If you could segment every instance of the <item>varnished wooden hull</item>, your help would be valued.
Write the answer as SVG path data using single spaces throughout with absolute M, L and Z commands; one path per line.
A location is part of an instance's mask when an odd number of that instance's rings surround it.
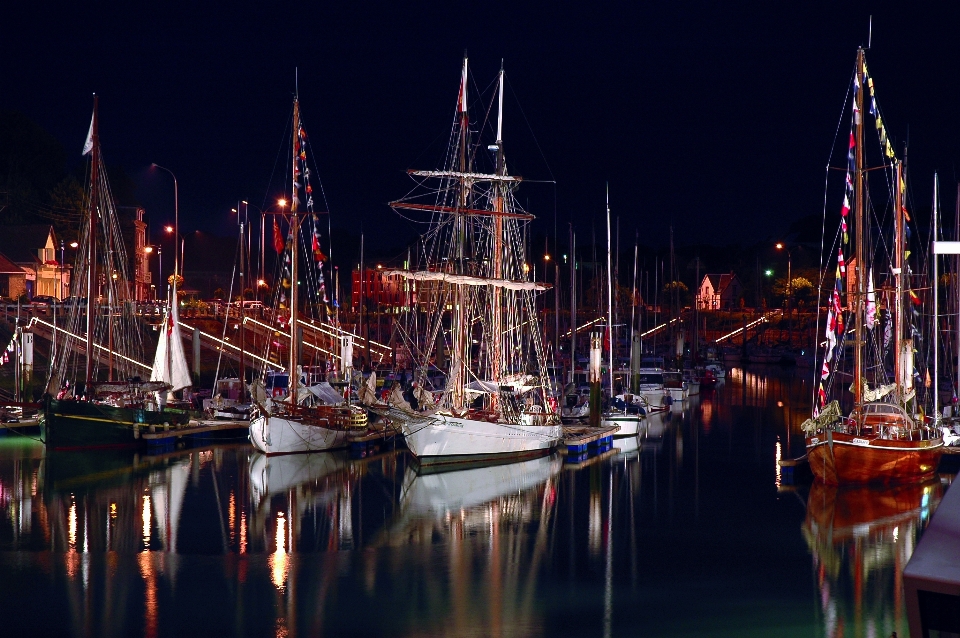
M 806 446 L 810 467 L 816 479 L 829 485 L 880 483 L 900 483 L 930 479 L 936 471 L 943 448 L 942 438 L 918 440 L 891 440 L 868 436 L 856 436 L 840 432 L 830 431 L 806 438 Z

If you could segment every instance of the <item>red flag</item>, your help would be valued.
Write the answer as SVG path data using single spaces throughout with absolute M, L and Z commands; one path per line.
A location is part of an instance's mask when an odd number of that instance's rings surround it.
M 312 238 L 312 250 L 316 261 L 323 262 L 327 260 L 326 255 L 322 251 L 320 247 L 318 239 L 315 233 Z
M 284 247 L 284 243 L 282 234 L 278 223 L 275 217 L 273 223 L 273 242 L 275 250 L 278 254 L 283 252 Z

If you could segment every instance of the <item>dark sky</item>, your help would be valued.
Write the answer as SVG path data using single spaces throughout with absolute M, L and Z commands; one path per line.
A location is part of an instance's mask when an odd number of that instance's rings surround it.
M 858 45 L 867 44 L 868 18 L 873 15 L 873 49 L 867 54 L 887 128 L 900 147 L 909 134 L 913 200 L 928 205 L 934 169 L 948 185 L 958 177 L 958 10 L 911 3 L 586 3 L 452 2 L 304 2 L 292 5 L 240 1 L 216 10 L 203 3 L 174 4 L 32 3 L 39 9 L 6 8 L 0 21 L 0 108 L 21 110 L 52 132 L 79 161 L 95 92 L 100 95 L 101 139 L 106 161 L 121 164 L 134 179 L 156 227 L 173 216 L 170 180 L 147 170 L 152 161 L 172 169 L 179 179 L 182 229 L 229 233 L 229 210 L 242 198 L 260 206 L 272 202 L 288 179 L 273 172 L 288 129 L 296 68 L 302 108 L 335 226 L 363 226 L 371 243 L 385 248 L 399 246 L 418 231 L 385 205 L 410 190 L 405 168 L 439 168 L 454 111 L 462 53 L 469 52 L 475 93 L 490 90 L 502 58 L 508 78 L 504 136 L 511 171 L 532 180 L 556 180 L 556 184 L 525 184 L 518 196 L 538 217 L 539 232 L 552 233 L 555 215 L 562 233 L 572 218 L 581 233 L 589 233 L 592 219 L 601 230 L 605 182 L 609 180 L 612 208 L 626 237 L 638 228 L 643 242 L 662 243 L 672 222 L 679 242 L 749 242 L 781 235 L 793 219 L 823 211 L 824 169 L 833 147 Z M 842 194 L 836 190 L 826 206 L 836 216 Z M 850 115 L 844 114 L 839 138 L 843 147 Z M 946 206 L 953 210 L 953 185 Z

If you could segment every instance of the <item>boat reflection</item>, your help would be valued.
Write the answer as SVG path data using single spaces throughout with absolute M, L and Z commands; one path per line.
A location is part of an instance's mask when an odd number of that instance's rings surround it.
M 912 553 L 919 536 L 942 497 L 942 486 L 938 480 L 930 483 L 895 486 L 841 488 L 815 483 L 810 488 L 803 534 L 814 560 L 816 585 L 819 591 L 819 612 L 825 636 L 884 636 L 909 634 L 903 595 L 902 572 Z

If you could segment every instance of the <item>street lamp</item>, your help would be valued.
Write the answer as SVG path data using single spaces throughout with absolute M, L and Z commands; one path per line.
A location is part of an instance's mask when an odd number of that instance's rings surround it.
M 779 242 L 774 246 L 779 250 L 786 250 L 788 257 L 788 265 L 787 290 L 787 306 L 788 312 L 790 307 L 790 298 L 792 291 L 792 280 L 791 275 L 792 257 L 790 249 L 783 242 Z
M 163 280 L 162 273 L 162 247 L 159 245 L 146 245 L 144 248 L 144 252 L 149 255 L 156 249 L 158 257 L 158 279 L 161 283 L 161 289 Z M 151 287 L 154 292 L 154 298 L 156 301 L 156 288 L 152 283 L 152 271 L 151 273 Z M 149 265 L 148 267 L 148 272 L 150 272 Z
M 175 234 L 175 240 L 180 236 L 179 232 L 178 199 L 178 185 L 176 177 L 172 171 L 153 162 L 152 167 L 162 170 L 170 174 L 174 182 L 175 206 L 175 224 L 173 228 L 167 226 L 165 230 L 169 233 L 172 232 Z M 177 276 L 179 273 L 179 256 L 175 245 L 175 252 L 174 256 L 175 260 L 174 269 L 174 282 L 178 281 Z

